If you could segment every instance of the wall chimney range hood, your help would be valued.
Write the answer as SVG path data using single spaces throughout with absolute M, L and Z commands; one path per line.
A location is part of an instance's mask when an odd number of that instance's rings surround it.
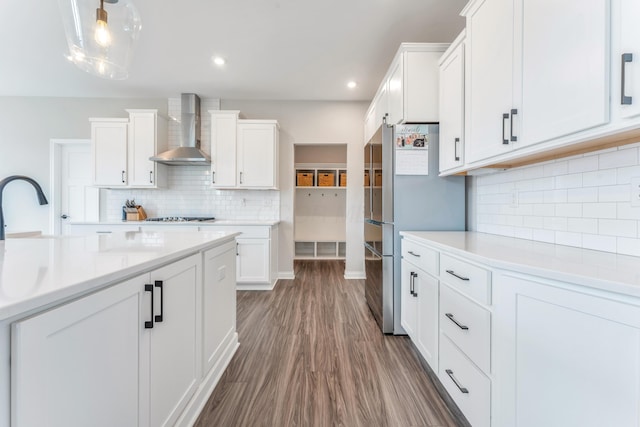
M 196 94 L 190 93 L 181 94 L 181 136 L 180 147 L 175 148 L 156 155 L 149 160 L 173 166 L 198 165 L 210 165 L 211 161 L 210 156 L 201 150 L 200 132 L 200 99 Z

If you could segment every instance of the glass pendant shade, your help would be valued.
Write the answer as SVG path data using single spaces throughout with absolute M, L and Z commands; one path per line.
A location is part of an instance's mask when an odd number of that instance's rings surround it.
M 137 9 L 131 0 L 103 0 L 104 6 L 100 0 L 58 0 L 69 50 L 67 58 L 82 70 L 103 78 L 119 80 L 126 79 L 136 43 L 141 29 L 141 20 Z

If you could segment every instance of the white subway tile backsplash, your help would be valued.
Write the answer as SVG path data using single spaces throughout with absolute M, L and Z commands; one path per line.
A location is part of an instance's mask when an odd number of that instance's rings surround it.
M 568 161 L 568 173 L 574 173 L 583 172 L 594 171 L 598 170 L 598 156 L 584 156 L 579 158 L 573 159 Z
M 616 203 L 583 203 L 583 217 L 588 218 L 616 218 L 617 212 L 617 207 Z
M 629 166 L 635 166 L 638 162 L 638 148 L 630 148 L 620 147 L 621 149 L 612 152 L 600 154 L 599 157 L 599 169 L 606 169 Z
M 610 235 L 614 236 L 636 238 L 638 229 L 637 221 L 631 220 L 621 220 L 599 219 L 598 222 L 598 229 L 600 235 Z
M 476 227 L 478 231 L 611 252 L 640 256 L 640 207 L 631 207 L 629 183 L 633 177 L 640 177 L 640 142 L 634 144 L 508 170 L 490 175 L 482 175 L 471 178 L 477 189 L 476 206 Z M 514 204 L 513 188 L 518 196 Z

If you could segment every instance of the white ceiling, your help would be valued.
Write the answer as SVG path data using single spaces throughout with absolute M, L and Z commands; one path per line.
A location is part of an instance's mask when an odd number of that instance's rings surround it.
M 67 48 L 57 0 L 2 0 L 0 16 L 0 96 L 129 97 L 174 97 L 183 92 L 194 92 L 203 97 L 230 99 L 301 100 L 371 100 L 400 42 L 451 42 L 463 27 L 465 22 L 459 15 L 467 0 L 135 0 L 142 19 L 142 29 L 128 80 L 109 81 L 84 73 L 64 58 Z M 226 58 L 227 63 L 222 69 L 212 65 L 211 57 L 217 54 Z M 359 86 L 354 90 L 346 89 L 346 82 L 356 80 Z

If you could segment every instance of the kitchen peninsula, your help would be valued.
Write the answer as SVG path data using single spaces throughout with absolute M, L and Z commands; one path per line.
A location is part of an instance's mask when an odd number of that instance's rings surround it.
M 186 425 L 193 422 L 238 347 L 235 317 L 235 292 L 236 232 L 207 231 L 196 233 L 136 231 L 99 235 L 49 237 L 26 239 L 9 239 L 0 243 L 0 426 L 73 425 L 119 425 Z

